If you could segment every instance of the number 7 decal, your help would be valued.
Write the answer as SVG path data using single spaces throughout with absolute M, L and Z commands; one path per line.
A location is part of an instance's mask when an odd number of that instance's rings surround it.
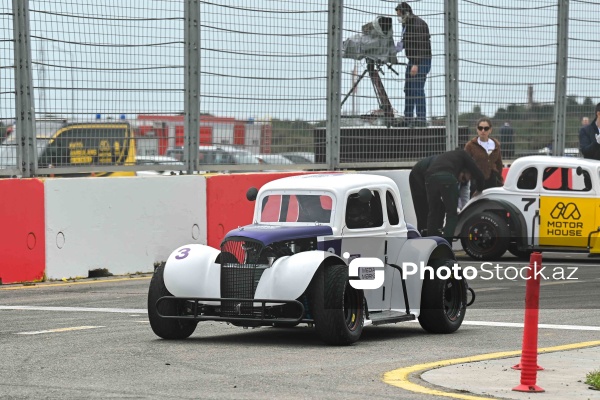
M 526 203 L 524 207 L 524 211 L 527 212 L 530 206 L 535 202 L 535 198 L 522 198 L 522 202 L 523 201 Z

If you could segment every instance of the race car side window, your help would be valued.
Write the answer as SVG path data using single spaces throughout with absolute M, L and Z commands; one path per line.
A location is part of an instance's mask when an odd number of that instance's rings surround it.
M 394 197 L 391 191 L 388 190 L 386 193 L 386 206 L 387 210 L 388 218 L 390 225 L 398 225 L 400 222 L 398 211 Z
M 538 172 L 536 167 L 531 167 L 524 170 L 519 177 L 517 183 L 517 188 L 524 190 L 532 190 L 536 188 L 537 184 L 537 180 Z
M 560 167 L 548 167 L 544 170 L 543 177 L 543 187 L 545 190 L 568 191 L 589 191 L 592 189 L 592 185 L 590 175 L 588 171 L 582 169 L 578 170 L 574 168 Z
M 367 203 L 360 200 L 357 193 L 351 194 L 348 198 L 346 209 L 346 224 L 349 229 L 357 229 L 379 227 L 383 225 L 383 220 L 382 203 L 378 191 L 373 191 L 373 196 Z

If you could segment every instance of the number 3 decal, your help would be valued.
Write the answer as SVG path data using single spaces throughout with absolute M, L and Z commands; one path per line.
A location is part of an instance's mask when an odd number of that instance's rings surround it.
M 181 260 L 186 258 L 191 250 L 190 248 L 183 248 L 179 250 L 180 255 L 175 256 L 176 259 Z

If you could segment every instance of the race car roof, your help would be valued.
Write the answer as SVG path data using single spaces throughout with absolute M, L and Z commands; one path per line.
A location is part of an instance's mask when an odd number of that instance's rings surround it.
M 383 185 L 398 188 L 392 179 L 387 177 L 367 174 L 343 173 L 327 173 L 325 174 L 319 174 L 301 175 L 283 178 L 269 182 L 261 188 L 261 192 L 265 190 L 321 190 L 337 192 L 345 192 L 349 190 L 360 189 L 366 187 L 374 187 Z
M 568 167 L 587 166 L 592 168 L 600 166 L 600 161 L 596 160 L 572 157 L 551 156 L 545 155 L 533 155 L 518 158 L 511 164 L 511 168 L 516 167 L 520 168 L 525 165 L 530 166 L 561 166 Z

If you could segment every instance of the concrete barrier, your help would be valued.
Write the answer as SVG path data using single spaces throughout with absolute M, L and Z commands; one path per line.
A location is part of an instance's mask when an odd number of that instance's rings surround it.
M 45 181 L 46 223 L 46 276 L 50 279 L 56 279 L 80 276 L 87 277 L 89 270 L 105 268 L 114 274 L 121 274 L 152 271 L 154 262 L 166 260 L 171 251 L 186 243 L 207 243 L 206 214 L 206 177 L 199 175 L 191 176 L 100 178 L 82 178 L 54 179 Z

